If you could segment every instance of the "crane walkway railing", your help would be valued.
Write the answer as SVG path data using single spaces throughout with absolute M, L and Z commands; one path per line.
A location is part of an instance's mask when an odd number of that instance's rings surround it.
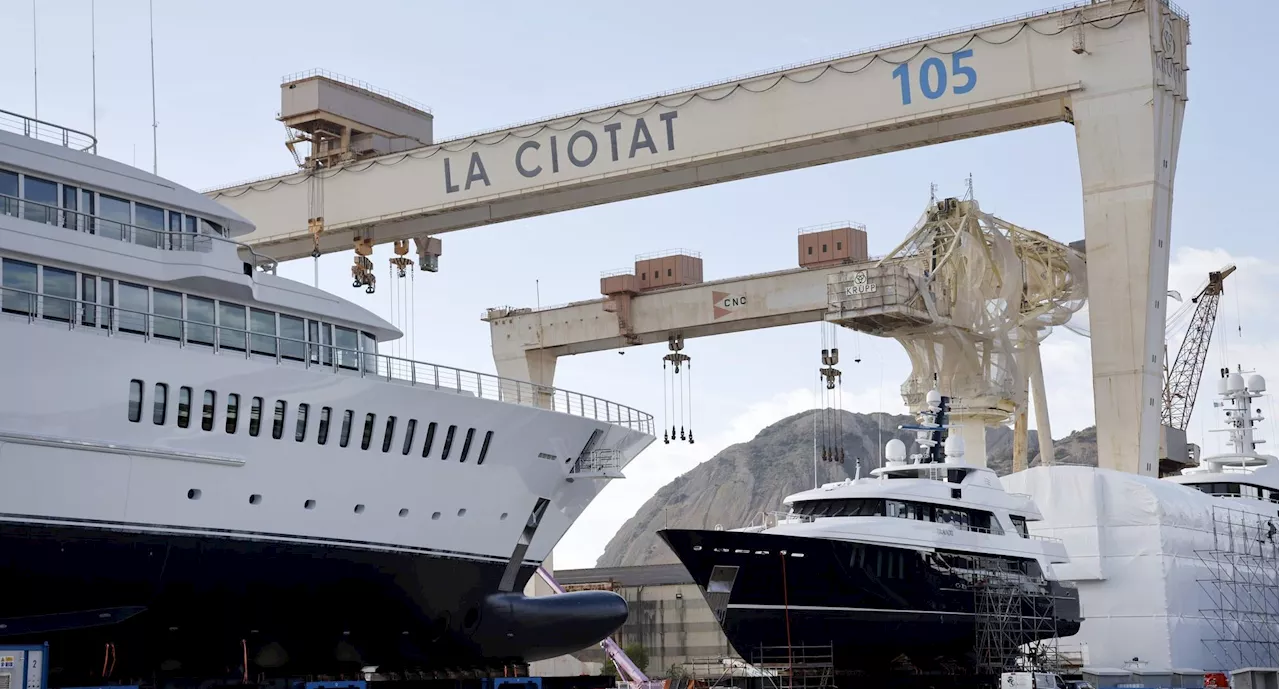
M 0 288 L 0 311 L 11 317 L 24 318 L 28 323 L 60 326 L 71 329 L 132 338 L 218 354 L 226 354 L 329 372 L 384 380 L 388 382 L 457 393 L 484 399 L 530 406 L 600 421 L 653 435 L 653 416 L 626 406 L 584 394 L 446 366 L 253 331 L 240 328 L 145 312 L 9 287 Z

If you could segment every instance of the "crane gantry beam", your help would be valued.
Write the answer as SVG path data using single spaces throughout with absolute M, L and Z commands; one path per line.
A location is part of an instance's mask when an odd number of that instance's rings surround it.
M 602 291 L 610 296 L 544 309 L 501 307 L 489 309 L 483 318 L 490 324 L 493 353 L 498 375 L 552 387 L 558 357 L 810 322 L 830 322 L 858 331 L 897 340 L 906 349 L 912 364 L 912 375 L 902 386 L 903 403 L 918 411 L 928 390 L 936 388 L 952 399 L 952 418 L 962 423 L 967 455 L 985 460 L 985 427 L 1006 423 L 1027 413 L 1027 380 L 1032 381 L 1042 460 L 1052 462 L 1050 427 L 1038 346 L 1047 328 L 1061 324 L 1083 305 L 1086 296 L 1084 260 L 1074 248 L 981 211 L 976 200 L 950 198 L 931 203 L 906 240 L 887 256 L 717 280 L 694 283 L 644 289 L 602 277 Z
M 1166 0 L 1111 0 L 1085 2 L 763 73 L 420 146 L 379 144 L 382 155 L 352 160 L 324 173 L 324 225 L 314 239 L 321 253 L 427 235 L 1062 121 L 1074 126 L 1082 185 L 1089 281 L 1095 293 L 1108 295 L 1091 307 L 1093 384 L 1100 466 L 1154 476 L 1158 449 L 1159 413 L 1172 198 L 1187 89 L 1189 18 Z M 257 250 L 281 261 L 309 255 L 313 249 L 303 171 L 209 191 L 209 195 L 253 221 L 258 229 L 243 238 Z

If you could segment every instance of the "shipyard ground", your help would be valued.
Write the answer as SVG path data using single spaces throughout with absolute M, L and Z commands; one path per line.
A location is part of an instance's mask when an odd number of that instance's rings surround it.
M 540 677 L 482 677 L 446 676 L 371 679 L 349 679 L 308 677 L 250 678 L 247 682 L 242 678 L 168 678 L 158 677 L 148 681 L 105 681 L 93 687 L 64 687 L 51 682 L 49 686 L 40 689 L 209 689 L 233 687 L 263 689 L 603 689 L 615 687 L 616 679 L 610 676 L 592 676 Z

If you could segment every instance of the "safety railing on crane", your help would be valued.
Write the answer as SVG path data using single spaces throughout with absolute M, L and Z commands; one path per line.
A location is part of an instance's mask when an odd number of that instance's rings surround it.
M 616 403 L 580 393 L 435 364 L 211 323 L 7 287 L 0 289 L 0 307 L 4 314 L 35 324 L 45 324 L 114 336 L 137 338 L 145 342 L 159 342 L 190 349 L 292 365 L 334 373 L 381 379 L 390 382 L 474 396 L 483 399 L 533 406 L 560 413 L 589 418 L 652 435 L 654 431 L 652 415 Z

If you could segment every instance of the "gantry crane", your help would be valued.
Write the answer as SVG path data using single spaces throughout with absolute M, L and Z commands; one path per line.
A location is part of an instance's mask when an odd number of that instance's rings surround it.
M 1185 336 L 1172 365 L 1168 366 L 1163 394 L 1162 424 L 1184 432 L 1190 420 L 1215 323 L 1225 278 L 1236 270 L 1235 264 L 1229 264 L 1221 270 L 1210 272 L 1208 282 L 1191 301 L 1195 308 Z

